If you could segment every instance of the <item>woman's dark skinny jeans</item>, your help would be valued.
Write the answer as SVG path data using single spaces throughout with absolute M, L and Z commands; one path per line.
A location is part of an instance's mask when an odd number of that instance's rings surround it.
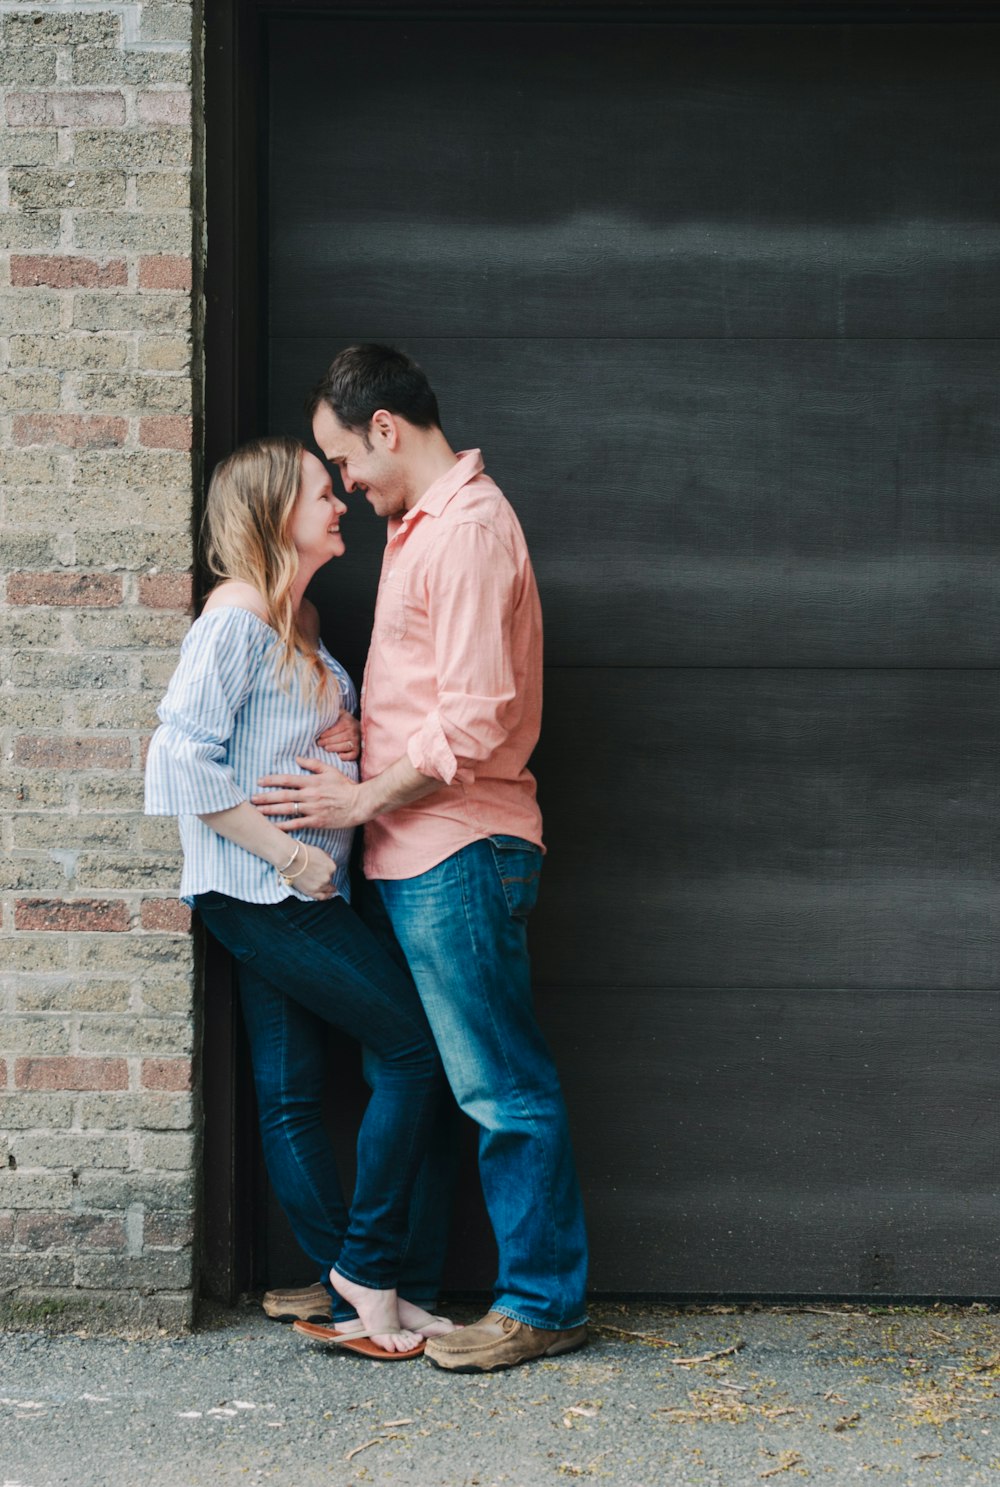
M 265 1158 L 271 1182 L 301 1247 L 327 1271 L 335 1263 L 339 1273 L 370 1288 L 395 1288 L 407 1236 L 410 1196 L 446 1087 L 433 1039 L 414 984 L 341 897 L 323 903 L 289 898 L 276 905 L 249 904 L 214 892 L 197 896 L 196 905 L 206 927 L 237 959 L 242 1008 L 250 1042 Z M 350 1214 L 346 1212 L 332 1151 L 321 1120 L 322 1086 L 316 1057 L 317 1017 L 357 1039 L 375 1056 L 365 1062 L 372 1093 L 359 1131 L 357 1180 Z

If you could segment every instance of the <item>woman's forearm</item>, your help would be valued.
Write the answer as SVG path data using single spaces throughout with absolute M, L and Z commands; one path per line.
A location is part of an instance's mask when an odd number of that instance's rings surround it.
M 336 891 L 334 880 L 338 864 L 319 847 L 296 843 L 271 823 L 247 800 L 236 806 L 222 811 L 200 815 L 200 819 L 213 830 L 228 840 L 272 864 L 280 873 L 287 867 L 294 870 L 291 877 L 284 880 L 299 892 L 319 900 L 329 899 Z
M 201 815 L 200 819 L 213 830 L 228 840 L 260 857 L 279 869 L 288 863 L 292 848 L 289 837 L 272 824 L 247 800 L 238 805 L 221 811 Z

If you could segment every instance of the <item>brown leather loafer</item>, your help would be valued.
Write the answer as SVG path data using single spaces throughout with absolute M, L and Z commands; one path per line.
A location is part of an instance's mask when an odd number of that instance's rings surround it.
M 265 1293 L 262 1303 L 266 1316 L 282 1322 L 307 1321 L 320 1323 L 331 1321 L 331 1297 L 321 1282 L 309 1287 L 296 1289 L 274 1289 Z
M 517 1365 L 537 1358 L 552 1357 L 575 1350 L 585 1345 L 587 1340 L 587 1325 L 566 1329 L 551 1330 L 533 1327 L 491 1310 L 481 1321 L 439 1337 L 428 1339 L 425 1354 L 437 1367 L 453 1371 L 468 1372 L 488 1371 Z

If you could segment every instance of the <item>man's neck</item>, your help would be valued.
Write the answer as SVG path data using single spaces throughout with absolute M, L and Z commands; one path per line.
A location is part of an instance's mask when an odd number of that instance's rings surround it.
M 405 503 L 407 510 L 412 509 L 431 486 L 454 466 L 457 456 L 440 430 L 420 431 L 419 442 L 415 443 L 407 476 L 408 491 Z

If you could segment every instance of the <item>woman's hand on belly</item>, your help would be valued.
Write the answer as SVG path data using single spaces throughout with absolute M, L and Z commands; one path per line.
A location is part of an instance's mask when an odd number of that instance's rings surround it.
M 325 900 L 334 897 L 333 877 L 337 869 L 337 863 L 326 853 L 316 846 L 299 843 L 301 849 L 297 858 L 289 870 L 294 876 L 290 883 L 291 886 L 315 900 Z M 303 868 L 303 854 L 307 854 L 308 860 Z

